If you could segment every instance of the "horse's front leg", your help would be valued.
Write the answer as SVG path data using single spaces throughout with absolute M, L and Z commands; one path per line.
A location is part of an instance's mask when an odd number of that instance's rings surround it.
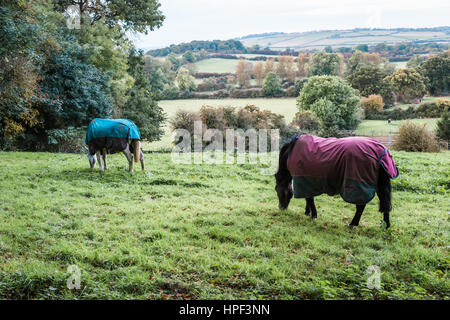
M 305 215 L 308 216 L 310 216 L 311 211 L 307 198 L 306 200 Z
M 104 170 L 107 170 L 107 158 L 106 149 L 104 149 L 102 156 L 104 164 Z
M 366 205 L 365 204 L 363 205 L 356 205 L 356 209 L 357 209 L 354 217 L 349 225 L 349 227 L 355 227 L 359 225 L 360 219 L 362 214 L 364 210 Z
M 315 206 L 314 199 L 313 197 L 309 198 L 306 198 L 306 202 L 307 209 L 308 211 L 308 207 L 311 213 L 311 219 L 317 219 L 317 211 Z

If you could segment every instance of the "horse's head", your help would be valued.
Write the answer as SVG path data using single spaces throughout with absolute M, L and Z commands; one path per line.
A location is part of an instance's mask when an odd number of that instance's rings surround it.
M 85 149 L 90 165 L 91 169 L 95 168 L 96 162 L 96 156 L 95 154 L 91 155 L 88 148 L 86 146 Z
M 275 189 L 277 193 L 279 201 L 279 208 L 284 210 L 288 208 L 290 201 L 293 196 L 292 183 L 292 177 L 287 167 L 287 160 L 291 151 L 297 140 L 299 136 L 294 136 L 290 141 L 283 145 L 280 151 L 279 160 L 279 167 L 277 173 L 275 174 L 276 184 Z
M 277 193 L 279 201 L 278 207 L 283 210 L 287 209 L 289 205 L 290 201 L 293 196 L 292 184 L 289 180 L 287 182 L 277 178 L 277 175 L 275 175 L 276 179 L 276 184 L 275 189 Z

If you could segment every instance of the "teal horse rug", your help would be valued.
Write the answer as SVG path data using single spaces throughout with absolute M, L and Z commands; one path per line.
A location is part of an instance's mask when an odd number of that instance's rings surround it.
M 294 198 L 309 198 L 323 194 L 334 195 L 339 194 L 347 202 L 360 205 L 368 203 L 375 196 L 379 170 L 385 170 L 391 179 L 395 179 L 399 174 L 393 158 L 385 146 L 375 140 L 363 137 L 333 138 L 322 138 L 304 134 L 299 137 L 289 155 L 287 163 L 288 169 L 293 179 Z
M 140 134 L 139 130 L 135 124 L 131 121 L 126 119 L 102 119 L 96 118 L 91 121 L 88 127 L 85 139 L 85 143 L 89 144 L 90 141 L 94 139 L 105 138 L 113 138 L 136 139 L 140 139 Z

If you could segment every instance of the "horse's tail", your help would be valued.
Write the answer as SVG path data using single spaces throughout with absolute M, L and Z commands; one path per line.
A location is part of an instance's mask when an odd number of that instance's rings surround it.
M 140 157 L 141 143 L 139 140 L 135 139 L 134 138 L 134 143 L 133 147 L 134 155 L 135 162 L 139 162 L 140 161 Z
M 390 177 L 383 167 L 383 166 L 380 165 L 380 167 L 378 175 L 377 194 L 379 199 L 379 211 L 384 213 L 389 212 L 390 212 L 392 208 L 391 199 L 391 191 L 392 189 L 391 184 Z

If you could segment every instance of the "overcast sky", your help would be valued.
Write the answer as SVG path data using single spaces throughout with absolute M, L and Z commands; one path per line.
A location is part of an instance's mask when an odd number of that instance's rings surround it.
M 354 0 L 311 0 L 307 1 L 299 0 L 160 0 L 161 10 L 166 17 L 161 28 L 146 35 L 136 35 L 132 37 L 137 47 L 141 48 L 160 47 L 195 40 L 227 39 L 244 36 L 249 34 L 269 32 L 296 32 L 331 29 L 351 29 L 356 27 L 383 28 L 408 27 L 432 27 L 449 25 L 450 9 L 450 1 L 432 0 L 378 0 L 374 1 Z

